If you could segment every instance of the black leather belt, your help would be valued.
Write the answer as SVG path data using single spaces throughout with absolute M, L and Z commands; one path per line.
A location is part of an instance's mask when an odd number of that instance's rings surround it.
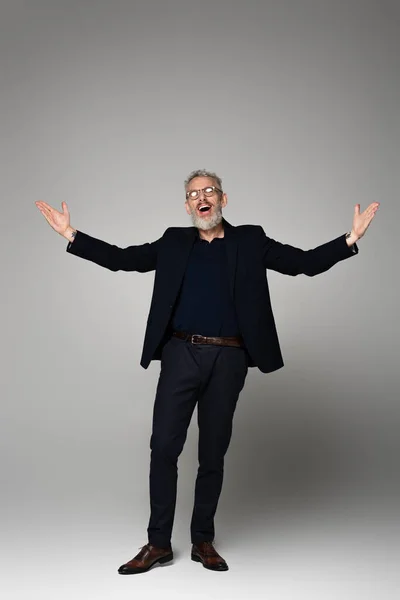
M 193 334 L 184 332 L 174 331 L 172 335 L 176 337 L 185 341 L 189 341 L 193 344 L 208 344 L 222 346 L 243 347 L 243 342 L 241 337 L 218 337 L 202 336 L 197 334 Z

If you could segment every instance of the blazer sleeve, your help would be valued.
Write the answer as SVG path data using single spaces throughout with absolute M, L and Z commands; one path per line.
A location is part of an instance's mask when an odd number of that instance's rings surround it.
M 265 268 L 273 270 L 283 274 L 295 276 L 299 274 L 304 274 L 308 276 L 313 276 L 325 272 L 337 263 L 352 256 L 358 255 L 358 248 L 356 244 L 350 247 L 346 244 L 346 239 L 344 234 L 333 240 L 309 250 L 305 250 L 286 244 L 281 243 L 267 236 L 260 226 L 260 237 L 261 251 Z
M 154 242 L 141 245 L 135 245 L 124 248 L 121 248 L 98 239 L 78 230 L 74 240 L 68 243 L 66 250 L 67 252 L 95 263 L 112 271 L 127 271 L 148 272 L 156 269 L 157 258 L 160 247 L 161 238 Z

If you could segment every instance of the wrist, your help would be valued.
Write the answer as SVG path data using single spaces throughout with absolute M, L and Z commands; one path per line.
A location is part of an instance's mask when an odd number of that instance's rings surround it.
M 353 230 L 352 230 L 347 233 L 346 234 L 346 242 L 349 247 L 356 243 L 357 242 L 359 238 L 358 237 L 354 232 Z
M 70 242 L 74 242 L 73 241 L 76 235 L 77 232 L 78 231 L 73 228 L 69 226 L 67 228 L 62 235 L 65 238 Z

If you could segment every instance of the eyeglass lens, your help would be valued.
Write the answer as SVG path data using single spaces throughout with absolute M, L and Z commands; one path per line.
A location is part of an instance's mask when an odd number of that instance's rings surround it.
M 195 199 L 199 196 L 199 192 L 202 191 L 203 191 L 204 195 L 207 196 L 211 196 L 214 192 L 217 189 L 214 187 L 210 187 L 212 186 L 204 188 L 201 190 L 193 190 L 188 193 L 188 196 L 193 199 Z

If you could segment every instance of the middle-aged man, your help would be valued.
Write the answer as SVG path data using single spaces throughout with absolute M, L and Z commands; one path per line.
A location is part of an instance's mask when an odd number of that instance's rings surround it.
M 227 564 L 214 547 L 214 520 L 223 480 L 224 458 L 230 442 L 234 412 L 249 367 L 257 366 L 264 374 L 281 368 L 283 363 L 270 301 L 266 270 L 270 269 L 292 276 L 300 274 L 312 276 L 325 272 L 337 263 L 358 253 L 356 242 L 364 235 L 379 206 L 378 202 L 371 203 L 362 214 L 358 203 L 355 207 L 351 230 L 324 244 L 307 251 L 275 241 L 266 235 L 261 226 L 251 225 L 232 226 L 221 216 L 228 200 L 220 179 L 215 173 L 199 170 L 191 173 L 185 182 L 186 198 L 185 208 L 192 220 L 193 227 L 169 227 L 158 241 L 121 248 L 92 237 L 71 227 L 68 206 L 62 202 L 62 214 L 41 200 L 35 203 L 53 229 L 69 241 L 66 251 L 114 271 L 155 271 L 154 287 L 140 364 L 146 369 L 151 360 L 161 360 L 161 370 L 155 399 L 151 440 L 150 483 L 150 518 L 147 531 L 148 541 L 134 558 L 119 568 L 121 574 L 143 573 L 156 563 L 165 563 L 173 559 L 171 539 L 176 499 L 178 458 L 183 448 L 192 414 L 197 403 L 199 433 L 198 456 L 199 461 L 191 526 L 191 558 L 210 570 L 227 571 Z

